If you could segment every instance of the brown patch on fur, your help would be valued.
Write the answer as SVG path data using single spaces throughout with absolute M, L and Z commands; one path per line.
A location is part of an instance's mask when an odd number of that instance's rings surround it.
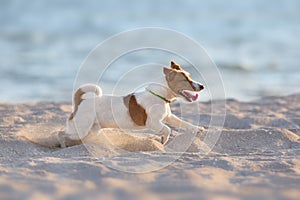
M 191 78 L 189 74 L 182 70 L 182 68 L 178 64 L 173 61 L 171 61 L 171 68 L 164 68 L 163 71 L 166 76 L 167 83 L 170 89 L 176 93 L 178 93 L 178 91 L 182 90 L 199 91 L 199 89 L 195 88 L 194 83 L 193 85 L 194 81 Z M 199 86 L 199 87 L 201 91 L 201 86 Z M 202 88 L 203 90 L 203 85 Z
M 140 105 L 138 104 L 134 95 L 135 94 L 130 94 L 126 96 L 123 99 L 125 106 L 128 108 L 129 112 L 131 118 L 134 122 L 136 124 L 139 126 L 143 126 L 146 124 L 147 116 L 145 109 Z
M 186 79 L 191 85 L 194 89 L 195 91 L 195 89 L 192 84 L 193 82 L 189 75 L 187 74 L 183 71 L 182 70 L 182 69 L 179 64 L 178 64 L 173 61 L 171 61 L 171 69 L 173 69 L 178 70 L 183 72 L 180 72 Z
M 184 90 L 188 90 L 195 91 L 195 89 L 192 83 L 194 82 L 192 80 L 185 72 L 172 69 L 169 69 L 165 68 L 164 71 L 166 75 L 166 77 L 167 83 L 170 89 L 176 93 L 178 93 L 178 91 Z
M 183 72 L 181 72 L 182 74 L 186 79 L 189 83 L 191 87 L 192 87 L 195 92 L 196 90 L 197 89 L 193 86 L 192 82 L 193 84 L 192 78 L 191 80 L 190 76 Z
M 83 93 L 84 94 L 86 93 L 84 92 L 80 89 L 79 89 L 75 92 L 74 97 L 74 109 L 69 118 L 69 120 L 72 120 L 74 117 L 78 109 L 78 107 L 80 104 L 84 99 L 82 97 Z
M 179 64 L 178 64 L 173 61 L 171 61 L 171 66 L 170 64 L 171 69 L 182 70 L 182 69 Z

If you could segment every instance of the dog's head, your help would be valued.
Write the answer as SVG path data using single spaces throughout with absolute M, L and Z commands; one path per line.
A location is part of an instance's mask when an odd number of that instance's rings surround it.
M 164 67 L 163 71 L 165 75 L 166 80 L 170 89 L 179 96 L 184 98 L 186 101 L 191 102 L 196 101 L 198 98 L 198 93 L 196 92 L 199 92 L 204 89 L 204 86 L 199 83 L 192 80 L 189 74 L 183 70 L 182 69 L 178 64 L 173 61 L 171 61 L 171 63 L 170 68 L 168 68 Z

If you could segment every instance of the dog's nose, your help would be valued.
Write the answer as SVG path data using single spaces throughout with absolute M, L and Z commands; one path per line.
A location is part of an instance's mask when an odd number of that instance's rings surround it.
M 203 89 L 204 88 L 203 85 L 200 84 L 196 82 L 194 82 L 193 81 L 192 86 L 195 91 L 199 91 Z

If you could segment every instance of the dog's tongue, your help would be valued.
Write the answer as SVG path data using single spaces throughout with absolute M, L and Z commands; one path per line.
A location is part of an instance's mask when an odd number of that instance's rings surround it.
M 184 91 L 185 95 L 187 95 L 189 99 L 193 100 L 191 101 L 196 101 L 198 98 L 198 93 L 196 93 L 194 94 L 188 91 Z
M 192 96 L 192 100 L 195 101 L 198 99 L 198 93 L 196 93 L 196 94 Z

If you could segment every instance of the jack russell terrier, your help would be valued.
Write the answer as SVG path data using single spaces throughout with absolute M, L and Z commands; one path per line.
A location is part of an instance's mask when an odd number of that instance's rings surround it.
M 148 128 L 153 130 L 162 134 L 161 143 L 165 145 L 170 136 L 171 130 L 165 123 L 175 127 L 180 128 L 199 133 L 203 132 L 204 128 L 193 125 L 183 120 L 172 114 L 169 104 L 177 98 L 182 98 L 188 102 L 195 102 L 198 98 L 198 92 L 204 89 L 203 85 L 196 82 L 191 79 L 189 73 L 185 72 L 179 65 L 172 61 L 170 68 L 163 67 L 164 78 L 161 84 L 154 83 L 147 86 L 144 92 L 135 92 L 126 96 L 114 96 L 102 95 L 102 91 L 100 87 L 94 84 L 86 84 L 77 89 L 73 97 L 73 111 L 67 121 L 67 130 L 59 136 L 60 143 L 62 147 L 68 146 L 80 143 L 82 139 L 88 135 L 91 130 L 98 130 L 102 128 L 118 128 L 135 130 Z M 95 97 L 82 98 L 85 93 L 96 93 Z

